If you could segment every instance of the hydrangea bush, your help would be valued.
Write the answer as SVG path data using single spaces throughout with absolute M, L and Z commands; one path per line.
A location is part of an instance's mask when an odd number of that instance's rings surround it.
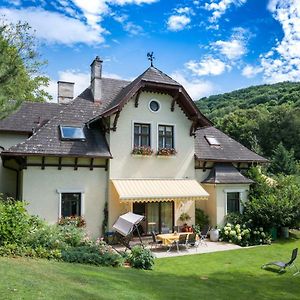
M 221 231 L 220 234 L 220 240 L 236 244 L 242 246 L 246 246 L 264 244 L 271 244 L 271 238 L 269 234 L 264 231 L 263 227 L 255 228 L 251 228 L 251 220 L 249 220 L 248 224 L 238 224 L 240 223 L 235 224 L 227 223 Z

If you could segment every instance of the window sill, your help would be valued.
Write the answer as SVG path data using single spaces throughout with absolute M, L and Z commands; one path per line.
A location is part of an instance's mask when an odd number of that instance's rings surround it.
M 131 154 L 132 157 L 139 158 L 147 158 L 152 157 L 152 153 L 151 155 L 135 154 Z
M 156 158 L 168 159 L 172 158 L 176 158 L 176 155 L 156 155 Z

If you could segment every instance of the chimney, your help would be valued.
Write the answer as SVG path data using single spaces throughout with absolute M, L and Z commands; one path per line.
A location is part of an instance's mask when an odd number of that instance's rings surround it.
M 102 97 L 102 89 L 101 85 L 102 71 L 102 62 L 103 62 L 97 55 L 96 57 L 92 63 L 91 66 L 91 88 L 94 99 L 94 102 L 100 102 Z
M 58 103 L 61 104 L 67 104 L 73 100 L 74 96 L 74 83 L 72 82 L 58 81 Z

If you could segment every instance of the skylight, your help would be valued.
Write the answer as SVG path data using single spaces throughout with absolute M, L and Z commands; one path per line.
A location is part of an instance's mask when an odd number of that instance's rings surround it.
M 205 136 L 206 139 L 209 144 L 209 145 L 214 146 L 220 146 L 220 142 L 213 136 Z
M 61 137 L 62 140 L 81 140 L 81 141 L 85 140 L 85 135 L 82 127 L 60 125 L 60 129 Z

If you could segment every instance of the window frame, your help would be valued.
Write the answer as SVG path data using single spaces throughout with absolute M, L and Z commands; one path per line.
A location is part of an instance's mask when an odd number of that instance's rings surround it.
M 236 191 L 230 191 L 232 192 L 227 192 L 226 195 L 226 211 L 227 215 L 229 213 L 241 213 L 241 193 Z M 229 194 L 236 194 L 239 196 L 233 200 L 238 201 L 238 203 L 235 203 L 235 206 L 239 207 L 237 211 L 228 211 L 228 203 L 229 197 L 228 199 Z
M 83 189 L 57 189 L 57 193 L 59 194 L 58 209 L 58 219 L 60 219 L 63 217 L 62 214 L 62 194 L 80 194 L 80 202 L 81 200 L 80 207 L 80 216 L 83 217 L 85 213 L 85 193 Z
M 152 138 L 152 134 L 151 129 L 152 125 L 151 123 L 147 123 L 143 122 L 133 121 L 132 135 L 132 148 L 139 147 L 150 147 L 151 149 Z M 140 142 L 142 141 L 142 136 L 148 136 L 148 139 L 149 145 L 140 145 L 142 144 L 136 145 L 135 142 L 135 134 L 136 136 L 135 130 L 135 126 L 137 125 L 141 125 L 139 126 L 146 125 L 149 127 L 149 131 L 147 135 L 146 134 L 142 134 L 142 130 L 141 129 L 141 133 L 138 134 Z M 140 128 L 142 128 L 141 126 Z
M 150 112 L 154 113 L 158 113 L 161 109 L 161 105 L 160 101 L 154 98 L 152 98 L 148 103 L 148 108 L 150 111 Z M 157 111 L 152 110 L 150 106 L 150 103 L 153 101 L 157 102 L 159 107 Z
M 243 203 L 247 201 L 248 200 L 248 196 L 247 195 L 249 191 L 248 188 L 244 187 L 246 188 L 236 188 L 226 189 L 226 188 L 222 191 L 224 191 L 224 214 L 226 215 L 228 214 L 227 207 L 227 194 L 230 193 L 239 193 L 239 212 L 242 213 L 243 211 Z
M 172 147 L 167 149 L 173 149 L 171 148 L 175 149 L 175 124 L 171 124 L 165 123 L 163 124 L 157 124 L 157 150 L 158 150 L 166 148 L 166 144 L 165 140 L 164 140 L 164 144 L 163 147 L 161 147 L 159 146 L 160 142 L 160 138 L 159 127 L 161 126 L 168 127 L 172 127 Z M 165 139 L 166 134 L 165 136 L 164 134 L 164 138 Z M 164 132 L 166 132 L 165 130 Z
M 84 141 L 86 140 L 86 136 L 84 132 L 84 128 L 82 126 L 68 125 L 59 125 L 60 135 L 61 140 L 64 141 Z M 65 137 L 64 134 L 63 129 L 64 127 L 69 128 L 77 128 L 82 130 L 83 137 L 78 138 L 70 137 Z

